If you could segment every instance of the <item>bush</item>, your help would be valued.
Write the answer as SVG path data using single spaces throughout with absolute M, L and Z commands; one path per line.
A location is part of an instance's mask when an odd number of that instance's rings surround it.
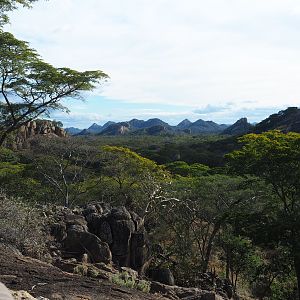
M 116 274 L 112 276 L 112 282 L 118 285 L 139 290 L 143 292 L 148 293 L 150 290 L 150 282 L 144 280 L 140 280 L 136 279 L 132 276 L 126 272 L 121 272 L 123 273 Z
M 6 196 L 3 192 L 0 191 L 0 241 L 14 246 L 24 254 L 35 257 L 41 258 L 45 251 L 46 247 L 45 240 L 46 240 L 45 233 L 43 229 L 43 223 L 41 215 L 38 209 L 29 206 L 23 203 L 18 199 Z
M 88 274 L 88 266 L 86 265 L 79 265 L 75 267 L 73 271 L 73 273 L 79 275 L 83 276 L 87 276 Z

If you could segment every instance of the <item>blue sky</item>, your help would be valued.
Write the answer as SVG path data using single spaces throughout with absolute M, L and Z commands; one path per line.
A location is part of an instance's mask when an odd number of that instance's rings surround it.
M 92 93 L 85 95 L 85 103 L 72 100 L 65 102 L 72 112 L 68 115 L 57 112 L 51 117 L 61 120 L 67 126 L 86 127 L 95 122 L 101 124 L 109 120 L 122 121 L 133 118 L 148 119 L 156 116 L 174 125 L 185 118 L 211 120 L 221 123 L 232 123 L 241 117 L 248 117 L 251 122 L 257 122 L 272 113 L 290 106 L 300 106 L 300 2 L 296 0 L 152 0 L 39 0 L 31 10 L 21 9 L 11 14 L 11 25 L 5 27 L 19 38 L 29 41 L 45 60 L 58 67 L 65 66 L 80 70 L 93 69 L 101 69 L 110 76 L 109 82 Z

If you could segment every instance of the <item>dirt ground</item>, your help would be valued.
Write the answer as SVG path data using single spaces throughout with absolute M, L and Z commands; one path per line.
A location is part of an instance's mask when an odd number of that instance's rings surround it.
M 131 299 L 135 300 L 142 299 L 148 300 L 157 299 L 167 299 L 157 295 L 147 294 L 131 289 L 124 288 L 113 284 L 108 281 L 84 277 L 77 275 L 64 272 L 57 268 L 49 264 L 34 259 L 19 255 L 12 250 L 0 245 L 0 282 L 4 283 L 10 290 L 24 290 L 29 292 L 32 296 L 37 297 L 41 296 L 55 300 L 74 300 L 93 299 L 97 300 L 104 299 Z

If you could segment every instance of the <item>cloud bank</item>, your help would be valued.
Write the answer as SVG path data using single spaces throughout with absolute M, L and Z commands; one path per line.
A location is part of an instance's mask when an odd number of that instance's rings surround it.
M 283 108 L 290 105 L 298 106 L 300 101 L 300 86 L 299 82 L 300 66 L 300 4 L 298 0 L 207 0 L 159 0 L 155 1 L 145 0 L 52 0 L 50 1 L 38 1 L 31 10 L 20 9 L 11 15 L 11 24 L 7 28 L 19 38 L 30 41 L 31 45 L 38 50 L 44 59 L 57 66 L 69 66 L 80 70 L 91 69 L 101 69 L 111 76 L 110 83 L 101 89 L 102 96 L 111 101 L 137 104 L 152 105 L 166 104 L 174 106 L 174 111 L 178 111 L 177 106 L 193 115 L 201 112 L 207 116 L 223 116 L 225 121 L 237 111 L 254 111 L 255 107 L 262 110 L 266 108 Z M 101 114 L 101 110 L 97 111 L 93 109 L 89 113 Z

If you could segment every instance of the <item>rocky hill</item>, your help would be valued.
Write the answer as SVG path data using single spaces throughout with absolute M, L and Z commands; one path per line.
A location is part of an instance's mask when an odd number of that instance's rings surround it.
M 228 135 L 237 135 L 235 136 L 243 135 L 249 132 L 254 127 L 248 122 L 247 118 L 242 118 L 240 119 L 232 125 L 225 129 L 222 133 Z
M 129 133 L 131 129 L 131 127 L 129 123 L 125 122 L 119 122 L 121 123 L 117 123 L 109 125 L 108 127 L 100 132 L 99 135 L 124 135 Z
M 269 117 L 254 126 L 253 132 L 258 133 L 276 129 L 280 130 L 284 132 L 289 132 L 291 131 L 300 133 L 300 109 L 296 107 L 290 107 L 285 110 L 279 111 L 278 113 L 270 115 Z
M 62 128 L 58 122 L 46 120 L 37 120 L 29 122 L 25 125 L 21 126 L 10 138 L 7 142 L 7 146 L 14 149 L 20 149 L 28 147 L 28 142 L 33 138 L 40 135 L 40 136 L 59 137 L 66 137 L 67 135 L 66 131 Z

